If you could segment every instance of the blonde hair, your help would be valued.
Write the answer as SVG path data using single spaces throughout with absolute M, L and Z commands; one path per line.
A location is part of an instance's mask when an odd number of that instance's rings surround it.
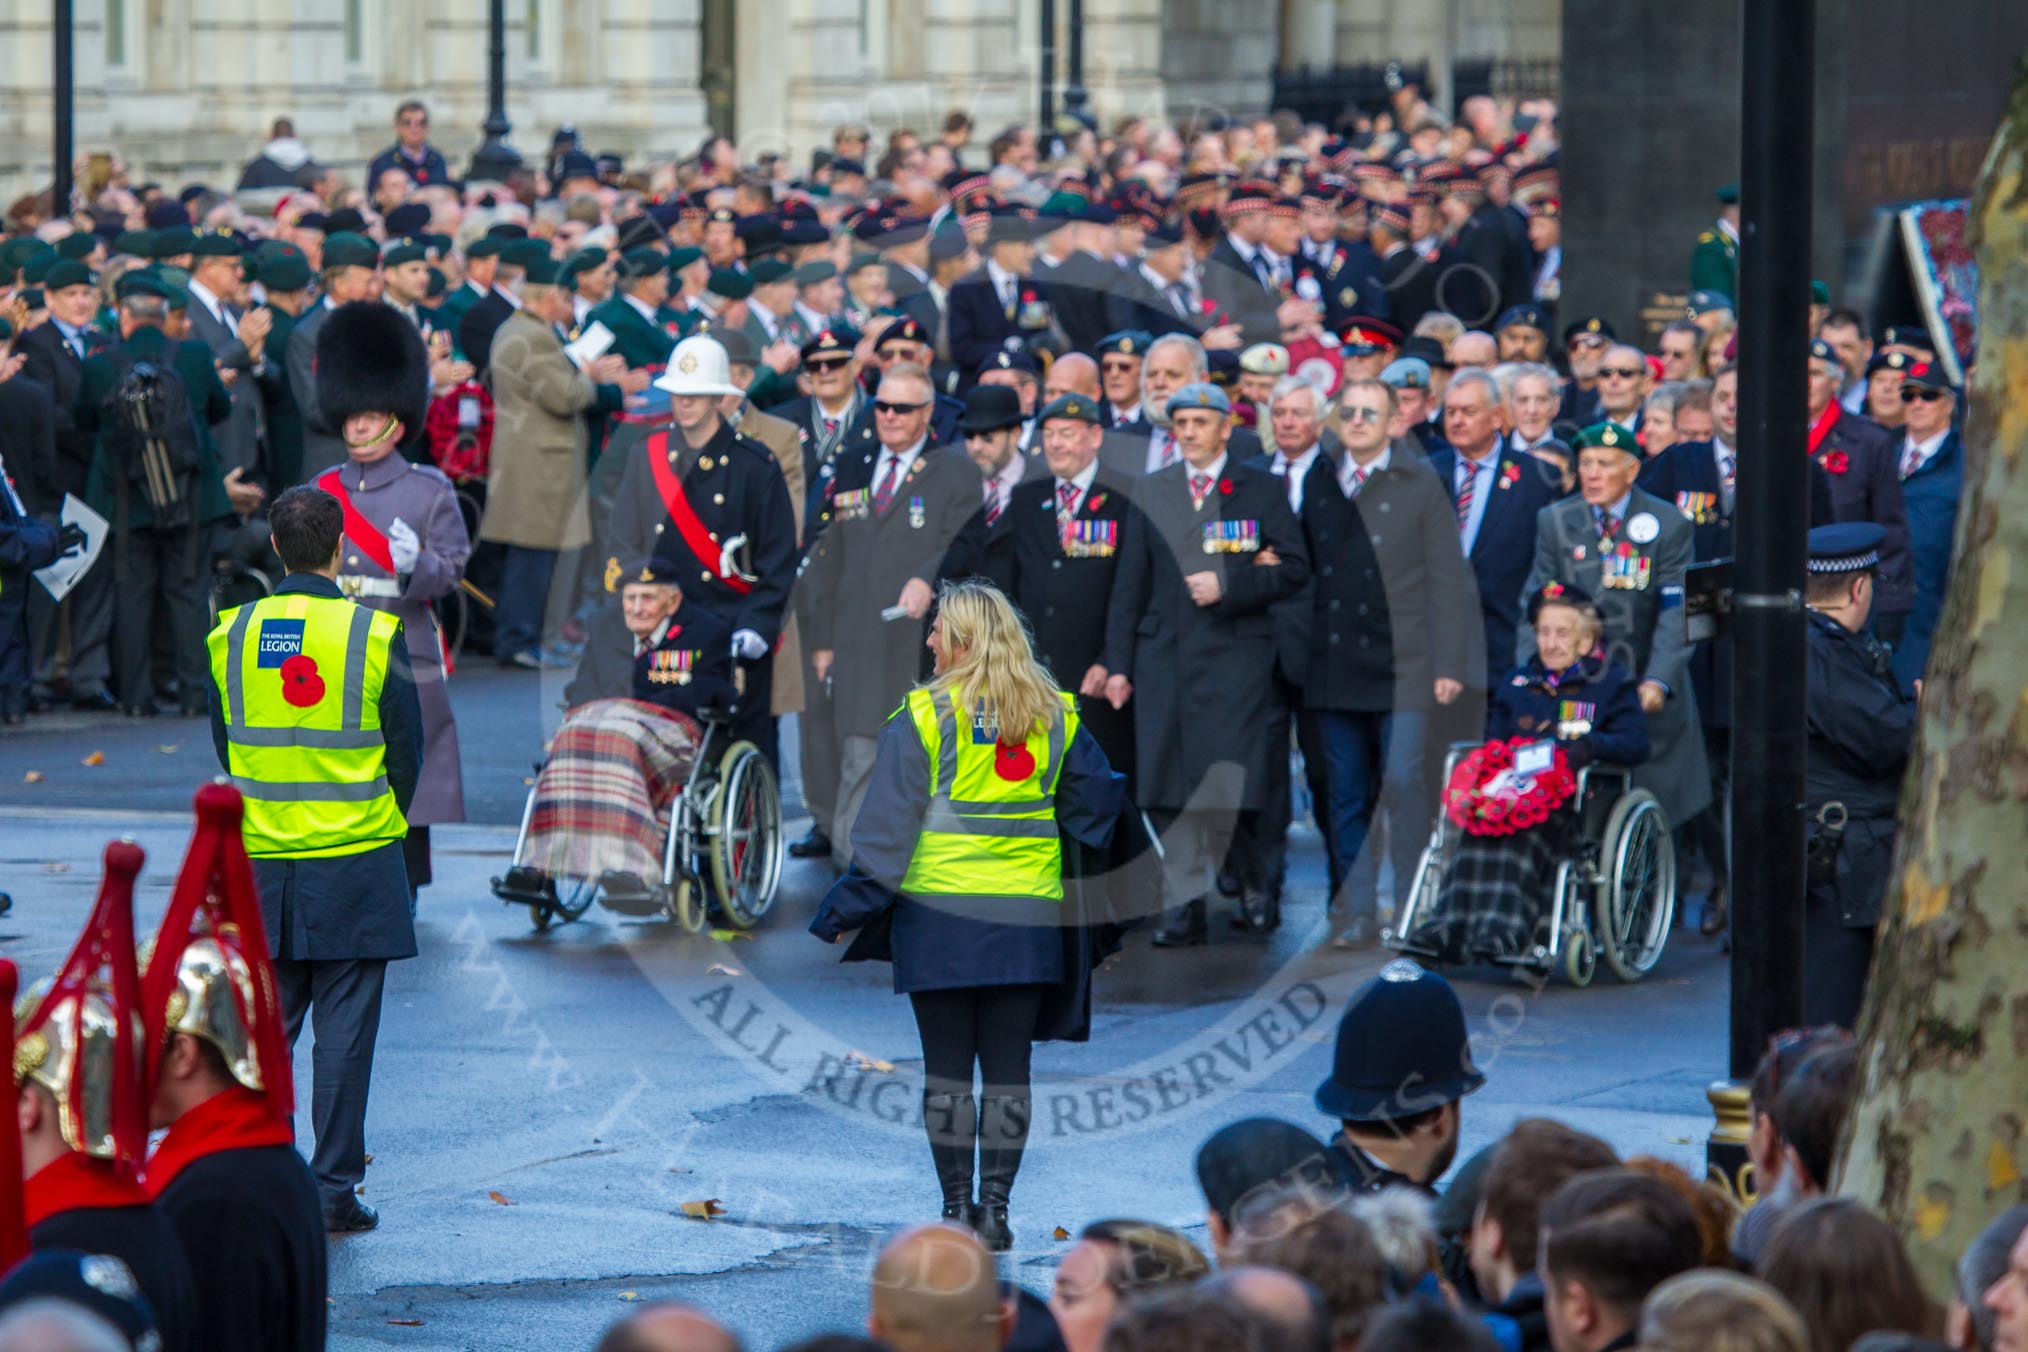
M 1054 678 L 1036 659 L 1023 617 L 999 590 L 982 580 L 945 583 L 939 595 L 939 617 L 945 656 L 945 667 L 925 688 L 948 693 L 956 707 L 966 711 L 982 704 L 988 724 L 1000 727 L 1000 740 L 1009 742 L 1044 733 L 1059 714 L 1061 703 Z
M 1699 1269 L 1674 1276 L 1656 1287 L 1644 1303 L 1639 1323 L 1639 1343 L 1645 1352 L 1808 1352 L 1810 1341 L 1803 1320 L 1793 1305 L 1768 1283 L 1741 1274 L 1714 1269 Z

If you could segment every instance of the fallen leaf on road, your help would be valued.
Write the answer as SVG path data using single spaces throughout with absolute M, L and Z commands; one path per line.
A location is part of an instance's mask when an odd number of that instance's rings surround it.
M 1690 1145 L 1694 1143 L 1693 1138 L 1689 1137 L 1671 1137 L 1667 1139 L 1670 1144 L 1681 1145 Z
M 870 1057 L 860 1051 L 849 1051 L 846 1057 L 846 1062 L 856 1068 L 877 1071 L 883 1073 L 892 1072 L 895 1068 L 894 1063 Z
M 386 1323 L 393 1326 L 408 1327 L 423 1327 L 424 1321 L 420 1319 L 387 1319 Z
M 1071 1238 L 1070 1232 L 1062 1226 L 1054 1227 L 1052 1234 L 1052 1238 L 1058 1241 L 1062 1241 Z
M 31 770 L 25 773 L 23 783 L 33 784 L 44 782 L 46 777 L 43 772 Z
M 680 1204 L 680 1213 L 687 1217 L 699 1219 L 709 1219 L 726 1214 L 725 1210 L 716 1198 L 696 1201 L 687 1201 Z
M 638 1291 L 628 1290 L 618 1293 L 618 1298 L 623 1301 L 633 1302 L 640 1299 Z
M 369 1153 L 364 1156 L 363 1164 L 370 1165 L 374 1162 L 374 1155 Z
M 716 928 L 709 931 L 711 939 L 722 942 L 745 939 L 750 941 L 753 936 L 750 932 L 723 928 Z
M 71 865 L 61 861 L 50 861 L 44 864 L 44 873 L 55 874 L 71 872 Z
M 523 777 L 522 782 L 524 786 L 531 786 L 535 783 L 535 779 L 532 777 Z
M 106 757 L 102 751 L 94 751 L 84 758 L 81 763 L 88 767 L 103 766 L 106 762 Z
M 166 755 L 174 755 L 180 748 L 179 744 L 159 744 L 156 749 L 158 753 Z
M 708 974 L 731 976 L 741 975 L 740 969 L 723 964 L 712 964 L 707 968 Z
M 505 1206 L 516 1205 L 512 1200 L 497 1190 L 487 1192 L 489 1199 L 498 1205 Z

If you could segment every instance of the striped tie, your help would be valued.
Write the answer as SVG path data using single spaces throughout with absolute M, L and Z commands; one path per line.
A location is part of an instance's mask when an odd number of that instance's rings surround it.
M 891 503 L 898 485 L 900 462 L 898 457 L 890 456 L 880 482 L 876 488 L 873 500 L 873 506 L 876 516 L 884 515 Z
M 1212 477 L 1202 473 L 1190 475 L 1190 486 L 1194 508 L 1200 508 L 1212 485 Z
M 990 527 L 995 524 L 1003 512 L 1004 502 L 999 480 L 995 478 L 985 480 L 985 494 L 986 498 L 985 511 L 986 524 Z
M 1924 461 L 1921 451 L 1911 444 L 1906 453 L 1901 466 L 1900 477 L 1904 480 L 1920 469 Z
M 1461 459 L 1461 466 L 1465 472 L 1465 476 L 1459 486 L 1456 503 L 1457 523 L 1461 534 L 1466 531 L 1471 515 L 1478 475 L 1478 466 L 1473 462 Z
M 1060 482 L 1057 492 L 1060 542 L 1067 547 L 1072 536 L 1079 492 L 1077 486 L 1071 482 Z
M 1364 468 L 1355 467 L 1352 472 L 1351 480 L 1347 497 L 1356 498 L 1369 476 L 1369 471 Z

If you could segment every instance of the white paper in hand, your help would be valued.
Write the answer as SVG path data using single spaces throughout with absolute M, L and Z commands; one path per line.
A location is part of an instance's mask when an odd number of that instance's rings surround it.
M 614 334 L 600 321 L 595 321 L 574 341 L 566 345 L 565 352 L 582 371 L 607 352 L 615 340 Z
M 33 574 L 54 600 L 62 601 L 97 559 L 109 534 L 109 522 L 74 495 L 67 493 L 60 510 L 59 518 L 62 523 L 78 526 L 85 534 L 85 544 L 81 550 L 61 558 Z

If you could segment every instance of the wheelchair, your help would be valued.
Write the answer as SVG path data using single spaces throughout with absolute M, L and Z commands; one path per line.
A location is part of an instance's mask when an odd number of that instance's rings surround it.
M 506 904 L 526 906 L 537 930 L 546 930 L 557 921 L 578 921 L 596 900 L 622 914 L 666 917 L 694 934 L 713 918 L 741 931 L 755 928 L 774 903 L 784 863 L 785 841 L 777 782 L 765 757 L 751 742 L 732 739 L 733 710 L 705 709 L 699 719 L 703 733 L 688 780 L 670 802 L 660 878 L 644 880 L 632 874 L 608 870 L 594 877 L 550 876 L 523 862 L 536 798 L 532 787 L 525 802 L 511 866 L 505 876 L 492 879 L 491 891 Z
M 1677 898 L 1677 872 L 1672 836 L 1660 804 L 1652 792 L 1634 786 L 1631 767 L 1595 763 L 1578 770 L 1573 800 L 1579 814 L 1579 844 L 1575 855 L 1558 862 L 1549 915 L 1537 925 L 1537 940 L 1523 951 L 1496 959 L 1500 964 L 1526 969 L 1545 981 L 1560 967 L 1571 985 L 1582 988 L 1591 982 L 1601 959 L 1621 982 L 1636 982 L 1658 963 L 1670 934 Z M 1407 903 L 1395 923 L 1381 932 L 1383 946 L 1426 960 L 1443 956 L 1409 942 L 1419 914 L 1437 904 L 1448 865 L 1465 833 L 1439 808 L 1429 841 L 1419 858 Z M 1442 782 L 1447 784 L 1458 762 L 1479 744 L 1459 743 L 1447 754 Z

